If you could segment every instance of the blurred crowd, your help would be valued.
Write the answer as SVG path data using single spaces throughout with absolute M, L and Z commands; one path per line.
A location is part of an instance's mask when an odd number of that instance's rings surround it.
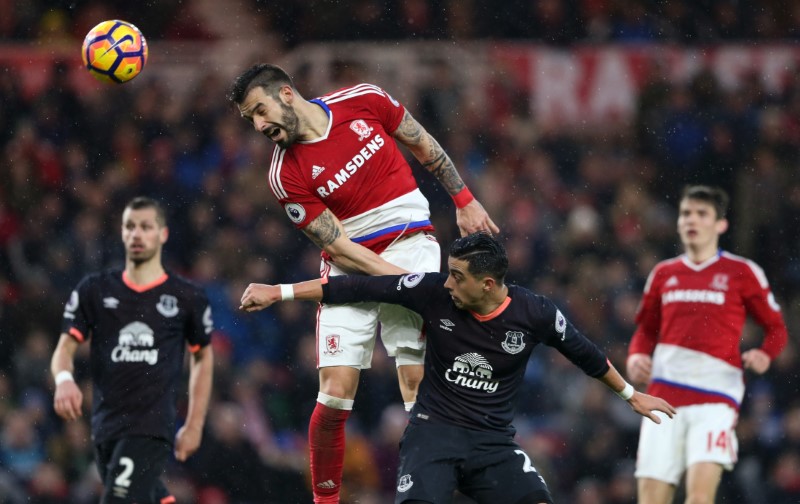
M 800 35 L 800 5 L 782 0 L 743 1 L 739 0 L 672 0 L 655 2 L 646 0 L 513 0 L 498 4 L 476 0 L 293 0 L 278 2 L 271 0 L 236 0 L 247 9 L 246 17 L 256 17 L 263 28 L 276 34 L 289 47 L 308 41 L 368 39 L 524 39 L 562 45 L 591 42 L 635 42 L 654 41 L 695 44 L 723 41 L 797 39 Z M 137 20 L 137 26 L 151 36 L 161 39 L 209 39 L 219 36 L 203 22 L 197 0 L 165 0 L 138 2 L 115 0 L 98 1 L 34 0 L 23 2 L 1 0 L 0 38 L 23 40 L 72 37 L 78 40 L 100 19 L 115 17 Z
M 202 448 L 186 465 L 170 465 L 166 481 L 182 504 L 308 503 L 306 426 L 317 392 L 314 332 L 316 306 L 310 303 L 282 303 L 267 311 L 244 315 L 237 310 L 241 293 L 249 282 L 282 283 L 318 277 L 320 252 L 292 226 L 269 192 L 266 174 L 271 145 L 225 103 L 226 82 L 213 73 L 190 83 L 187 100 L 174 100 L 173 91 L 145 74 L 131 84 L 80 94 L 69 87 L 58 64 L 44 93 L 28 97 L 14 71 L 0 66 L 0 328 L 0 503 L 96 503 L 99 487 L 88 427 L 88 403 L 82 420 L 66 424 L 53 415 L 49 362 L 69 292 L 85 273 L 124 264 L 119 232 L 122 207 L 134 195 L 159 198 L 169 210 L 170 238 L 164 249 L 167 267 L 205 287 L 214 309 L 216 366 L 213 397 Z M 690 83 L 675 85 L 653 74 L 640 93 L 637 115 L 630 124 L 600 131 L 559 131 L 540 128 L 519 95 L 508 98 L 512 106 L 489 112 L 468 107 L 461 82 L 443 79 L 424 85 L 406 106 L 440 141 L 499 226 L 511 260 L 510 280 L 553 298 L 573 323 L 598 344 L 621 370 L 634 326 L 634 314 L 647 274 L 656 262 L 680 253 L 676 230 L 678 192 L 686 183 L 714 183 L 732 194 L 731 228 L 722 241 L 724 248 L 753 259 L 766 270 L 791 332 L 789 346 L 764 377 L 747 374 L 748 390 L 739 423 L 740 463 L 724 480 L 718 501 L 742 504 L 795 504 L 800 501 L 800 383 L 797 339 L 800 309 L 800 74 L 770 95 L 755 76 L 732 91 L 723 91 L 710 73 L 700 73 Z M 633 468 L 640 421 L 628 406 L 550 349 L 535 350 L 520 397 L 517 435 L 559 501 L 580 504 L 629 504 L 636 501 Z M 636 40 L 633 35 L 680 41 L 705 40 L 712 25 L 719 31 L 713 37 L 790 37 L 800 25 L 800 18 L 782 2 L 760 2 L 756 13 L 740 2 L 545 1 L 520 3 L 495 14 L 497 24 L 528 14 L 542 24 L 557 15 L 580 20 L 581 29 L 547 41 Z M 406 422 L 393 363 L 379 348 L 371 370 L 364 372 L 348 430 L 344 496 L 348 504 L 390 503 L 395 485 L 398 441 Z M 477 14 L 479 2 L 360 0 L 359 5 L 379 19 L 400 8 L 422 11 L 413 34 L 453 33 L 447 8 Z M 302 32 L 285 34 L 296 41 L 339 35 L 314 31 L 320 23 L 282 23 L 280 15 L 307 16 L 336 2 L 288 2 L 272 11 L 272 2 L 258 1 L 254 4 L 277 25 Z M 15 17 L 0 20 L 2 37 L 34 37 L 27 17 L 56 6 L 69 19 L 96 4 L 57 2 L 13 2 Z M 443 250 L 457 234 L 452 203 L 429 173 L 413 166 L 431 206 Z M 693 14 L 678 38 L 665 33 L 663 20 Z M 90 398 L 85 345 L 76 365 L 77 377 Z M 470 23 L 471 36 L 497 36 L 500 25 Z M 759 345 L 759 332 L 748 325 L 742 347 Z M 508 36 L 529 37 L 528 27 L 510 22 Z M 126 104 L 124 113 L 109 113 L 110 104 Z M 727 12 L 728 25 L 716 18 Z

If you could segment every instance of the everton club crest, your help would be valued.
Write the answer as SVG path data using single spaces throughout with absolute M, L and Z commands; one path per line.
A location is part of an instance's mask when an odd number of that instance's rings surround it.
M 524 333 L 520 331 L 507 331 L 506 334 L 506 339 L 501 345 L 504 350 L 510 354 L 516 354 L 520 352 L 524 349 L 526 345 L 523 340 Z

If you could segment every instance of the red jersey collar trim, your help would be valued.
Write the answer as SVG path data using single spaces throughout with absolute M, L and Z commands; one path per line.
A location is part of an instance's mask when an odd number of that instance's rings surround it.
M 695 263 L 688 258 L 688 255 L 684 254 L 681 257 L 682 262 L 689 268 L 695 271 L 700 271 L 711 265 L 715 263 L 720 259 L 721 255 L 721 250 L 718 253 L 712 256 L 712 257 L 701 263 Z
M 484 315 L 479 314 L 471 310 L 470 312 L 474 318 L 481 322 L 485 322 L 491 320 L 495 318 L 505 311 L 511 301 L 510 297 L 506 296 L 506 297 L 502 304 L 494 310 L 488 314 Z
M 122 279 L 126 286 L 138 293 L 144 292 L 151 289 L 156 287 L 166 282 L 169 277 L 165 271 L 161 276 L 152 282 L 144 285 L 140 285 L 133 282 L 128 275 L 127 271 L 123 271 L 122 275 Z

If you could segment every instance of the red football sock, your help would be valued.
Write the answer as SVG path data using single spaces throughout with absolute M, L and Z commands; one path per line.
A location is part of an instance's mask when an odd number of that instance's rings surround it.
M 320 403 L 317 403 L 309 424 L 310 465 L 314 498 L 314 503 L 339 503 L 339 494 L 342 478 L 345 444 L 345 423 L 351 411 L 331 408 Z

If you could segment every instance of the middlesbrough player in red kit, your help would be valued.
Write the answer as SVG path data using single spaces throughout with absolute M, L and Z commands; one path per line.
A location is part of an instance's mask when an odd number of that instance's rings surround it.
M 664 398 L 678 409 L 674 421 L 657 424 L 642 422 L 636 471 L 640 504 L 666 504 L 672 502 L 676 488 L 685 471 L 687 502 L 712 504 L 724 469 L 731 470 L 737 458 L 736 422 L 738 410 L 744 395 L 743 367 L 759 374 L 764 373 L 786 344 L 787 332 L 781 313 L 762 269 L 749 260 L 718 249 L 719 236 L 727 230 L 726 212 L 729 197 L 721 189 L 704 186 L 690 186 L 685 189 L 680 200 L 678 231 L 686 254 L 659 263 L 649 276 L 637 318 L 638 326 L 630 344 L 627 371 L 631 382 L 648 385 L 648 393 Z M 740 353 L 741 332 L 748 314 L 765 330 L 762 346 Z
M 379 87 L 366 83 L 342 89 L 313 100 L 304 100 L 285 71 L 273 65 L 261 64 L 249 68 L 234 81 L 229 97 L 244 118 L 275 144 L 268 175 L 270 187 L 292 223 L 324 251 L 320 274 L 331 277 L 347 273 L 398 274 L 410 271 L 439 271 L 441 253 L 432 231 L 428 202 L 419 189 L 413 175 L 395 140 L 403 144 L 452 196 L 457 208 L 456 218 L 462 235 L 477 231 L 500 232 L 479 203 L 474 199 L 443 149 L 400 103 Z M 377 329 L 389 355 L 395 357 L 401 391 L 407 410 L 413 405 L 423 372 L 424 344 L 420 316 L 402 307 L 371 302 L 336 306 L 321 304 L 317 319 L 317 349 L 320 389 L 309 427 L 310 463 L 315 502 L 339 502 L 344 454 L 345 422 L 354 403 L 360 370 L 370 368 Z

